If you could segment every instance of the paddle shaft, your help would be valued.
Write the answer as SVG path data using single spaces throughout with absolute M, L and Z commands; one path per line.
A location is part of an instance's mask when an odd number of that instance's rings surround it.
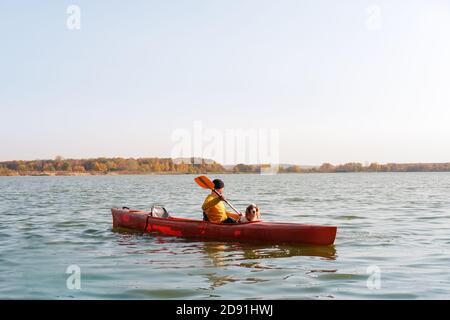
M 241 216 L 243 215 L 230 203 L 225 199 L 223 199 L 225 203 L 227 203 L 235 212 Z M 220 194 L 214 189 L 212 189 L 214 193 L 218 196 L 223 198 L 221 194 Z

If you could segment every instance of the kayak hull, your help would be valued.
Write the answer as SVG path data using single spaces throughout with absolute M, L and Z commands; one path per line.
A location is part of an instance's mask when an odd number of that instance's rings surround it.
M 136 210 L 122 209 L 118 209 L 112 208 L 113 228 L 125 228 L 138 230 L 144 232 L 157 232 L 166 235 L 187 238 L 193 238 L 211 240 L 245 242 L 253 242 L 277 244 L 320 245 L 332 245 L 336 237 L 337 227 L 333 226 L 325 226 L 289 223 L 264 222 L 260 221 L 232 224 L 221 224 L 208 222 L 200 220 L 177 218 L 172 217 L 166 218 L 151 217 L 148 212 Z

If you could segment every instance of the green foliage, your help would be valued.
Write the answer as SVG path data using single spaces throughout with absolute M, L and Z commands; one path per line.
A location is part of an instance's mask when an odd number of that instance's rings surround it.
M 72 171 L 72 164 L 69 162 L 64 162 L 61 167 L 61 170 L 64 171 Z

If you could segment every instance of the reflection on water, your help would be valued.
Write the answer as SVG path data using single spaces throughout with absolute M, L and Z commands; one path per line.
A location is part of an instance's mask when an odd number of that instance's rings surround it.
M 336 257 L 336 251 L 335 246 L 295 246 L 277 245 L 273 246 L 249 244 L 213 242 L 206 241 L 199 245 L 205 253 L 213 262 L 213 266 L 223 266 L 228 264 L 226 263 L 242 260 L 256 260 L 265 259 L 286 258 L 300 256 L 314 256 L 334 260 Z
M 194 259 L 189 259 L 189 263 L 200 260 L 201 264 L 195 268 L 202 270 L 199 274 L 209 282 L 209 289 L 213 290 L 225 285 L 239 281 L 246 284 L 262 283 L 269 280 L 257 276 L 238 278 L 232 275 L 216 272 L 228 267 L 234 267 L 258 271 L 276 269 L 281 269 L 274 260 L 298 257 L 317 257 L 328 260 L 335 260 L 337 255 L 335 246 L 309 246 L 305 245 L 299 246 L 249 244 L 233 242 L 204 241 L 193 239 L 192 240 L 155 234 L 144 234 L 124 229 L 114 230 L 119 236 L 115 242 L 119 245 L 127 247 L 129 254 L 148 255 L 147 263 L 171 266 L 170 256 L 177 255 L 194 255 Z M 327 270 L 312 270 L 309 272 L 332 272 Z M 140 247 L 136 245 L 141 242 Z
M 194 259 L 189 259 L 189 263 L 200 260 L 201 264 L 195 268 L 202 270 L 199 274 L 209 282 L 209 289 L 213 290 L 228 284 L 239 281 L 246 284 L 262 283 L 269 280 L 257 276 L 238 278 L 232 275 L 216 272 L 228 267 L 234 267 L 258 271 L 277 269 L 283 269 L 277 266 L 276 260 L 297 257 L 317 257 L 328 260 L 335 260 L 337 255 L 335 246 L 310 246 L 268 245 L 227 242 L 192 240 L 155 234 L 142 234 L 124 229 L 114 231 L 121 236 L 117 238 L 117 244 L 129 248 L 128 254 L 148 255 L 147 263 L 174 267 L 169 257 L 175 255 L 194 255 Z M 309 272 L 332 272 L 327 270 L 312 270 Z M 139 242 L 143 242 L 139 248 L 135 245 Z M 188 267 L 185 265 L 177 267 Z
M 327 246 L 322 246 L 300 245 L 296 246 L 286 245 L 274 245 L 252 244 L 233 242 L 204 241 L 202 240 L 177 238 L 161 235 L 147 234 L 142 236 L 151 237 L 155 243 L 161 244 L 169 246 L 172 244 L 184 244 L 183 249 L 181 253 L 187 253 L 190 251 L 202 251 L 205 255 L 211 259 L 212 264 L 216 267 L 224 266 L 231 262 L 242 260 L 252 260 L 265 259 L 284 258 L 300 256 L 322 257 L 326 259 L 335 260 L 337 255 L 335 245 Z M 117 243 L 121 245 L 136 245 L 136 236 L 142 233 L 127 229 L 113 230 L 123 236 L 117 239 Z M 157 252 L 166 249 L 157 249 L 141 250 L 140 253 L 148 253 Z
M 207 274 L 203 274 L 210 284 L 210 288 L 214 290 L 214 289 L 229 283 L 236 282 L 237 280 L 232 277 L 233 276 L 227 275 L 222 275 L 224 276 L 214 273 L 205 273 Z
M 281 269 L 281 267 L 277 267 L 273 259 L 290 258 L 300 256 L 309 256 L 322 257 L 326 259 L 335 259 L 336 251 L 334 246 L 321 247 L 319 246 L 269 246 L 249 244 L 212 242 L 207 241 L 199 244 L 213 266 L 219 268 L 230 266 L 236 266 L 242 268 L 261 270 L 276 269 Z M 238 280 L 228 275 L 222 275 L 215 273 L 209 273 L 204 276 L 209 280 L 212 289 Z M 242 283 L 251 284 L 260 283 L 270 281 L 262 277 L 254 276 L 241 279 Z M 271 265 L 263 264 L 264 260 L 270 261 Z

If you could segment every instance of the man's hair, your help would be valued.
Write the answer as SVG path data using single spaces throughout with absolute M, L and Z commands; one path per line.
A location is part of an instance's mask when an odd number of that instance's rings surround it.
M 213 181 L 215 190 L 216 189 L 220 189 L 224 188 L 224 182 L 222 180 L 218 179 L 214 179 Z

